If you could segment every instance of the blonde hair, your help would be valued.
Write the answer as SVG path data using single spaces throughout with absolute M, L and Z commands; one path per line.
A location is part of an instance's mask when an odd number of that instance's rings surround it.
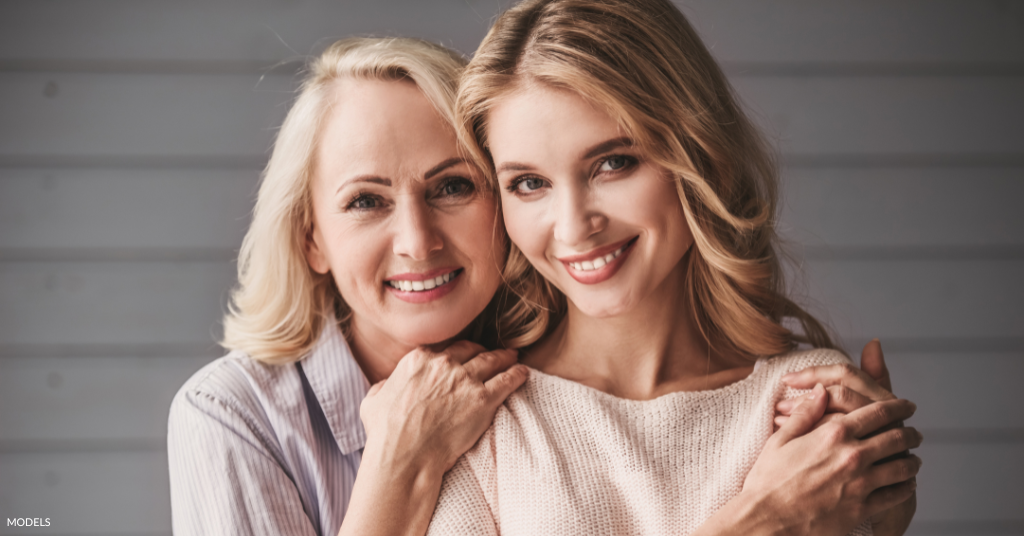
M 456 104 L 458 134 L 482 169 L 494 170 L 487 153 L 487 117 L 497 100 L 532 83 L 572 91 L 607 111 L 650 159 L 674 177 L 687 222 L 696 242 L 684 261 L 688 263 L 686 290 L 698 327 L 710 344 L 750 357 L 782 354 L 801 343 L 830 348 L 834 346 L 825 326 L 785 296 L 775 226 L 778 172 L 770 150 L 738 105 L 724 75 L 682 13 L 669 0 L 526 0 L 501 15 L 486 37 L 463 75 Z M 504 273 L 508 286 L 522 298 L 501 319 L 508 343 L 519 347 L 531 344 L 551 330 L 566 313 L 565 296 L 544 279 L 513 244 Z M 786 316 L 799 322 L 803 333 L 792 332 L 780 323 Z
M 323 121 L 334 95 L 332 89 L 337 81 L 350 78 L 410 82 L 415 84 L 446 122 L 453 124 L 453 106 L 458 78 L 466 61 L 446 48 L 422 40 L 405 38 L 349 38 L 334 43 L 310 64 L 296 100 L 278 132 L 272 155 L 263 175 L 251 224 L 242 244 L 238 261 L 238 285 L 233 291 L 224 323 L 223 347 L 244 352 L 253 358 L 267 363 L 286 363 L 300 359 L 317 340 L 326 322 L 334 317 L 345 329 L 350 312 L 337 290 L 330 274 L 318 274 L 309 267 L 305 255 L 305 243 L 313 225 L 310 186 L 314 157 Z

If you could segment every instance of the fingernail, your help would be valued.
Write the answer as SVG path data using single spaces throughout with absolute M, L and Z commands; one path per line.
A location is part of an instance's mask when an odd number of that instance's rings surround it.
M 796 377 L 796 373 L 788 373 L 781 377 L 781 379 L 785 382 L 790 381 Z
M 911 480 L 909 485 L 911 490 L 916 490 L 917 485 L 916 478 L 912 480 Z
M 809 398 L 811 400 L 815 400 L 823 394 L 824 388 L 821 383 L 817 383 L 813 389 L 811 394 Z

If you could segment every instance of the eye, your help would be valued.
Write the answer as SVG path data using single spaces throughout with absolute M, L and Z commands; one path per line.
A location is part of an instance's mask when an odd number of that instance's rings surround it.
M 518 195 L 527 195 L 538 190 L 539 190 L 545 186 L 545 180 L 535 177 L 522 177 L 513 180 L 506 189 L 512 193 Z
M 463 197 L 472 193 L 475 189 L 474 183 L 468 179 L 461 177 L 456 177 L 447 180 L 442 184 L 437 195 L 448 197 Z
M 359 194 L 351 201 L 346 205 L 345 210 L 371 210 L 383 206 L 383 202 L 379 197 L 366 194 Z
M 613 155 L 606 158 L 600 165 L 597 172 L 611 172 L 620 171 L 635 164 L 636 160 L 631 157 L 623 155 Z

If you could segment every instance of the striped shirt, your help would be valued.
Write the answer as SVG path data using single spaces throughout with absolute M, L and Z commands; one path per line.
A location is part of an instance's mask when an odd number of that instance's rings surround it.
M 168 446 L 173 530 L 176 535 L 337 535 L 349 501 L 366 439 L 358 409 L 370 386 L 336 325 L 330 322 L 311 352 L 299 362 L 285 365 L 266 365 L 236 351 L 205 366 L 186 382 L 172 401 L 168 426 Z

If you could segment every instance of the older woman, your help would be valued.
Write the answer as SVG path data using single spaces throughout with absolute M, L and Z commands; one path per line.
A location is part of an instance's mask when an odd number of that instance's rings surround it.
M 239 256 L 239 280 L 225 324 L 224 346 L 233 352 L 198 371 L 182 388 L 172 404 L 168 438 L 174 532 L 178 534 L 424 534 L 435 506 L 444 474 L 480 438 L 498 407 L 528 376 L 512 351 L 489 351 L 518 326 L 522 303 L 502 287 L 501 274 L 508 247 L 497 209 L 497 195 L 481 173 L 465 160 L 451 128 L 455 85 L 464 61 L 441 47 L 411 39 L 350 39 L 332 45 L 313 63 L 298 98 L 283 124 L 262 182 L 252 222 Z M 875 384 L 857 383 L 865 393 Z
M 225 325 L 224 346 L 234 351 L 200 370 L 183 386 L 172 404 L 168 435 L 174 532 L 178 534 L 336 534 L 341 526 L 349 534 L 424 532 L 435 504 L 442 476 L 484 431 L 497 407 L 527 376 L 511 351 L 483 352 L 483 347 L 460 339 L 484 342 L 494 338 L 493 315 L 486 310 L 499 288 L 505 246 L 502 228 L 496 222 L 496 199 L 477 171 L 462 158 L 450 126 L 455 81 L 464 61 L 442 47 L 411 39 L 353 39 L 335 43 L 317 59 L 278 136 L 239 259 L 239 281 Z

